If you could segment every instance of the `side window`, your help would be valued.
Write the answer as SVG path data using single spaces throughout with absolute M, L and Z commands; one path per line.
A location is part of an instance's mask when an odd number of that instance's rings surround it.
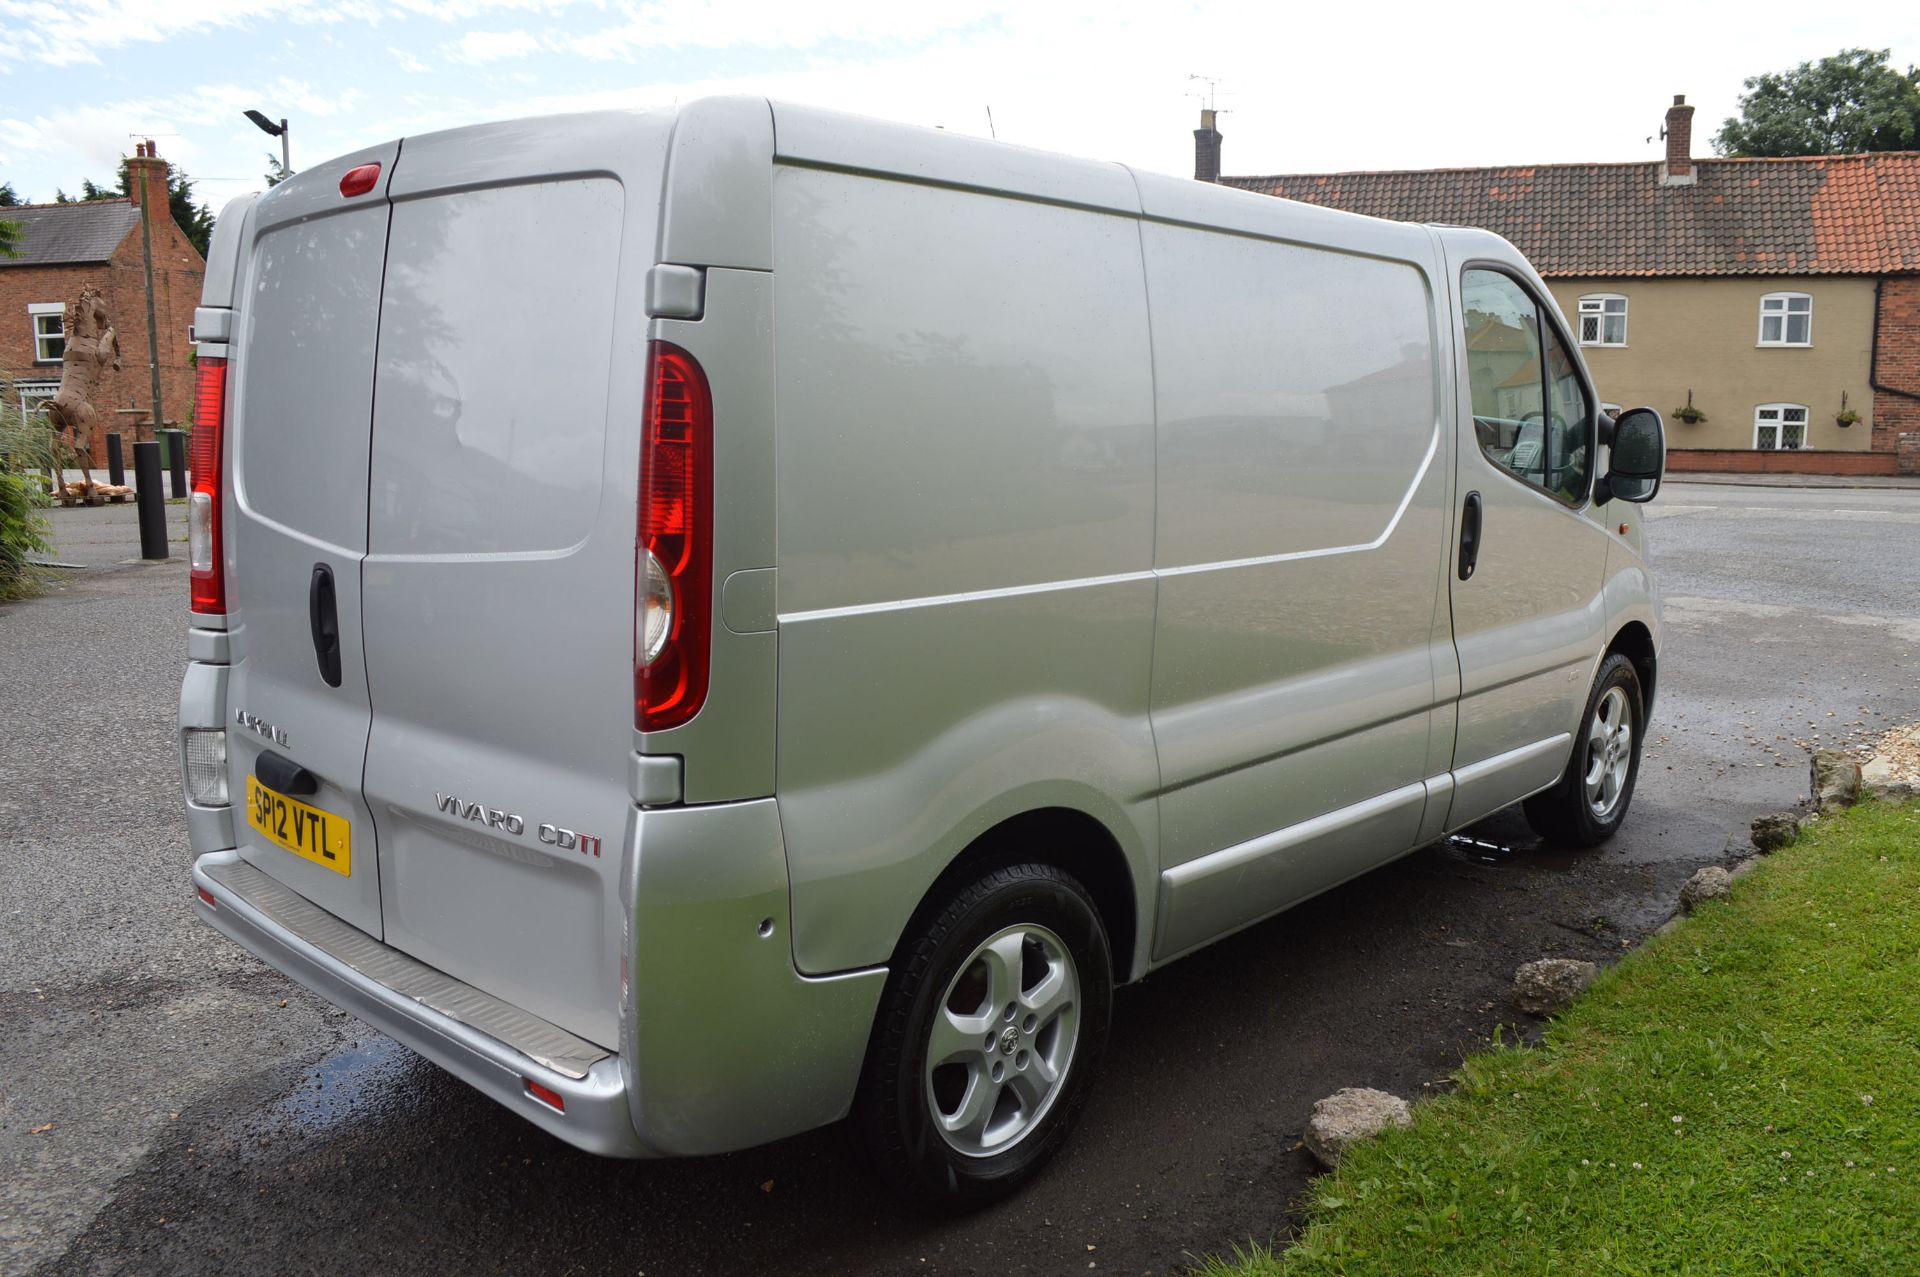
M 1492 270 L 1470 270 L 1464 273 L 1462 294 L 1470 392 L 1476 437 L 1487 458 L 1521 479 L 1569 503 L 1578 504 L 1587 496 L 1592 461 L 1591 432 L 1594 416 L 1575 360 L 1555 330 L 1545 323 L 1535 298 L 1511 277 Z
M 1547 488 L 1547 456 L 1539 313 L 1533 298 L 1508 276 L 1493 271 L 1471 270 L 1464 273 L 1462 295 L 1471 402 L 1476 438 L 1487 459 L 1536 487 Z
M 1545 330 L 1548 350 L 1548 488 L 1563 500 L 1576 504 L 1586 498 L 1591 461 L 1590 432 L 1593 416 L 1573 358 L 1551 328 Z

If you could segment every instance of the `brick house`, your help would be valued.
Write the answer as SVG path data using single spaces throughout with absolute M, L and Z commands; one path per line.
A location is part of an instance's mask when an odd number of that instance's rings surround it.
M 1541 272 L 1580 344 L 1603 398 L 1620 406 L 1652 405 L 1668 418 L 1671 469 L 1845 474 L 1920 473 L 1920 152 L 1763 159 L 1694 159 L 1691 154 L 1692 107 L 1677 96 L 1666 117 L 1665 162 L 1536 165 L 1414 171 L 1217 177 L 1221 136 L 1206 118 L 1196 133 L 1196 177 L 1243 189 L 1385 218 L 1488 228 L 1515 243 Z M 1689 425 L 1674 414 L 1690 397 L 1706 420 Z M 1842 426 L 1843 409 L 1860 419 Z
M 119 340 L 122 368 L 107 375 L 105 403 L 98 404 L 103 420 L 94 437 L 94 465 L 105 466 L 105 433 L 117 429 L 128 443 L 154 437 L 140 206 L 144 197 L 156 200 L 152 229 L 153 277 L 163 411 L 170 422 L 185 422 L 192 408 L 194 385 L 188 334 L 201 289 L 205 261 L 169 213 L 166 162 L 154 154 L 149 141 L 128 161 L 131 198 L 52 205 L 26 205 L 0 210 L 0 217 L 20 224 L 19 257 L 0 259 L 0 371 L 11 381 L 24 408 L 52 396 L 60 381 L 64 308 L 89 285 L 100 289 Z

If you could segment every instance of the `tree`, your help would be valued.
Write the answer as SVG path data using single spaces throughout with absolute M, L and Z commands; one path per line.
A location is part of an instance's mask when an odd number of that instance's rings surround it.
M 265 176 L 265 181 L 270 189 L 293 175 L 292 171 L 284 166 L 280 158 L 268 151 L 267 156 L 269 164 L 269 169 Z
M 185 174 L 170 163 L 168 169 L 168 188 L 170 211 L 180 228 L 203 256 L 208 252 L 215 218 L 211 210 L 203 204 L 195 205 L 192 199 L 193 184 Z M 98 185 L 83 178 L 80 201 L 126 198 L 130 193 L 128 158 L 123 157 L 119 167 L 117 188 L 109 188 Z M 56 191 L 56 203 L 73 202 L 62 192 Z
M 1740 157 L 1768 157 L 1920 149 L 1920 70 L 1910 66 L 1904 73 L 1889 65 L 1890 50 L 1848 49 L 1814 63 L 1803 63 L 1793 70 L 1748 78 L 1740 101 L 1740 118 L 1728 118 L 1713 142 L 1719 154 Z
M 22 230 L 21 224 L 15 221 L 0 220 L 0 258 L 10 258 L 19 256 L 18 246 Z M 23 203 L 15 191 L 10 182 L 0 183 L 0 208 L 16 207 Z

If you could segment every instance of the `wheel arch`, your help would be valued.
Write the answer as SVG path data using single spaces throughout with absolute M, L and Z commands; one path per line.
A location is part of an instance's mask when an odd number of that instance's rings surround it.
M 1100 819 L 1084 811 L 1067 805 L 1033 808 L 1003 819 L 971 840 L 943 869 L 922 896 L 897 938 L 892 963 L 897 968 L 901 952 L 924 929 L 929 918 L 963 885 L 999 868 L 1021 863 L 1045 863 L 1072 875 L 1089 892 L 1107 930 L 1116 985 L 1134 979 L 1139 928 L 1139 908 L 1132 867 L 1119 839 Z
M 1607 655 L 1618 653 L 1626 656 L 1632 662 L 1641 685 L 1643 715 L 1650 718 L 1654 701 L 1658 668 L 1657 652 L 1651 632 L 1638 619 L 1626 623 L 1615 633 L 1607 648 Z

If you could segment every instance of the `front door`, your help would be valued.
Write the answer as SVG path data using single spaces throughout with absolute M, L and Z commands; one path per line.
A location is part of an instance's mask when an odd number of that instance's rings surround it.
M 1603 586 L 1608 537 L 1592 515 L 1590 498 L 1596 449 L 1596 402 L 1551 307 L 1531 285 L 1505 268 L 1469 264 L 1455 276 L 1460 295 L 1455 346 L 1460 360 L 1455 536 L 1478 515 L 1477 556 L 1458 559 L 1450 575 L 1461 688 L 1454 757 L 1455 792 L 1447 826 L 1456 828 L 1554 783 L 1566 765 L 1604 634 Z

